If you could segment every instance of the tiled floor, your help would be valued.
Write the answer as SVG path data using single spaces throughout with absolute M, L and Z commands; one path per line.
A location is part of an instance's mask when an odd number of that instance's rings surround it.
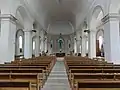
M 71 90 L 70 87 L 68 80 L 68 79 L 65 67 L 63 60 L 65 59 L 61 58 L 57 58 L 57 61 L 54 67 L 53 66 L 53 70 L 51 72 L 50 76 L 49 76 L 47 81 L 42 90 Z

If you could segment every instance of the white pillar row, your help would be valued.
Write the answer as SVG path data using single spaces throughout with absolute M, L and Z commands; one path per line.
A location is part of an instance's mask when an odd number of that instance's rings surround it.
M 89 58 L 95 58 L 96 56 L 96 32 L 92 30 L 89 32 L 89 50 L 88 54 Z
M 24 31 L 24 58 L 27 59 L 32 58 L 32 32 L 30 31 Z
M 86 56 L 86 48 L 87 50 L 86 44 L 87 40 L 86 36 L 83 36 L 82 39 L 82 49 L 81 56 L 84 57 Z
M 119 25 L 119 18 L 120 16 L 116 13 L 111 13 L 107 15 L 101 20 L 104 22 L 104 44 L 105 58 L 108 62 L 112 62 L 116 64 L 120 64 L 120 40 L 119 35 L 120 37 L 120 33 L 119 28 L 120 30 Z

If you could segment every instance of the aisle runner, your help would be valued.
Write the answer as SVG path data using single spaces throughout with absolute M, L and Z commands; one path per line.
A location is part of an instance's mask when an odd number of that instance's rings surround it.
M 57 58 L 57 61 L 54 67 L 53 66 L 53 70 L 51 72 L 50 76 L 49 76 L 47 81 L 42 90 L 71 90 L 70 87 L 68 80 L 68 79 L 65 67 L 64 63 L 63 59 L 64 61 L 64 58 Z

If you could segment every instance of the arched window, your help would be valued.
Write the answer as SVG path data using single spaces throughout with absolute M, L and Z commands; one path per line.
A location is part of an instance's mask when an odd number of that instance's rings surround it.
M 23 37 L 21 36 L 19 36 L 19 48 L 22 49 L 23 47 Z
M 101 36 L 99 36 L 99 48 L 101 51 L 101 47 L 103 43 L 103 37 Z
M 88 41 L 86 41 L 86 49 L 88 52 L 89 45 Z
M 33 42 L 33 50 L 35 50 L 35 44 L 36 44 L 34 40 Z

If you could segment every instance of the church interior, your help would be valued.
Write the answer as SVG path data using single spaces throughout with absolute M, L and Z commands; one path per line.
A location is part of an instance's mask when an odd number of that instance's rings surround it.
M 120 0 L 0 0 L 0 90 L 119 90 L 120 88 Z

